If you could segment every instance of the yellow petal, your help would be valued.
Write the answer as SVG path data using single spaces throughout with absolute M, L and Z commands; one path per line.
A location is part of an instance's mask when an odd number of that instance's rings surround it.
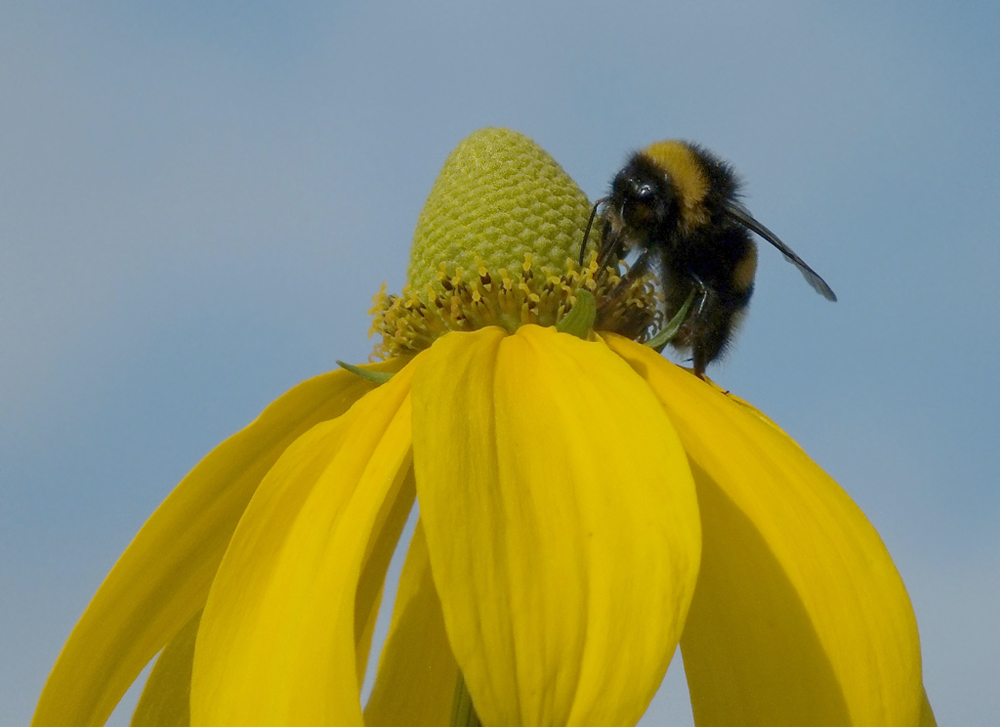
M 364 714 L 366 727 L 440 727 L 447 724 L 451 714 L 458 670 L 446 636 L 440 602 L 432 580 L 426 542 L 422 525 L 418 520 L 402 572 L 389 633 L 380 660 L 375 684 Z
M 920 718 L 918 727 L 937 727 L 936 719 L 935 718 L 925 690 L 923 691 Z
M 200 620 L 200 611 L 171 639 L 157 658 L 148 678 L 130 723 L 130 727 L 187 727 L 190 723 L 189 705 L 192 664 L 196 638 Z
M 203 615 L 196 648 L 192 686 L 192 723 L 204 727 L 240 725 L 361 725 L 355 607 L 362 572 L 379 550 L 379 535 L 402 526 L 389 518 L 405 517 L 408 507 L 396 507 L 398 497 L 406 497 L 404 483 L 412 460 L 409 391 L 412 367 L 407 367 L 384 385 L 368 394 L 340 419 L 320 424 L 293 444 L 265 477 L 238 528 L 218 572 Z
M 667 362 L 650 350 L 619 337 L 608 337 L 609 344 L 650 382 L 675 425 L 691 461 L 703 517 L 704 545 L 701 574 L 681 644 L 696 722 L 701 727 L 720 725 L 851 725 L 910 726 L 918 724 L 923 702 L 919 645 L 914 615 L 903 584 L 879 536 L 856 505 L 792 440 L 757 411 Z
M 376 624 L 387 571 L 414 502 L 415 496 L 415 485 L 411 470 L 400 491 L 386 515 L 384 524 L 375 528 L 375 536 L 370 544 L 369 552 L 365 555 L 362 571 L 359 579 L 355 603 L 356 621 L 355 625 L 356 673 L 358 684 L 363 683 L 367 667 L 371 642 Z
M 218 446 L 191 471 L 148 520 L 106 578 L 70 636 L 44 688 L 32 723 L 33 727 L 96 727 L 103 724 L 139 672 L 176 632 L 204 605 L 210 584 L 235 526 L 262 477 L 293 440 L 316 423 L 338 416 L 374 385 L 345 371 L 333 371 L 300 384 L 271 404 L 253 423 Z M 398 369 L 399 362 L 390 362 L 377 368 L 384 370 Z
M 697 506 L 687 460 L 669 421 L 646 384 L 601 342 L 593 343 L 537 326 L 525 326 L 509 337 L 496 328 L 439 338 L 417 370 L 414 381 L 414 461 L 421 515 L 449 639 L 482 723 L 508 727 L 554 725 L 634 725 L 658 687 L 676 645 L 696 579 L 701 537 Z

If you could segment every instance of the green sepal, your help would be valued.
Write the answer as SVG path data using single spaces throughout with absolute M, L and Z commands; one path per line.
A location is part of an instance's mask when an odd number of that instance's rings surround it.
M 395 375 L 395 372 L 386 372 L 370 371 L 351 364 L 346 363 L 338 360 L 336 362 L 340 367 L 361 378 L 379 385 L 386 383 Z
M 562 333 L 568 333 L 585 340 L 592 329 L 596 316 L 597 309 L 595 296 L 589 291 L 580 289 L 576 293 L 576 302 L 572 307 L 555 326 L 556 330 Z
M 695 288 L 684 303 L 663 329 L 652 338 L 644 343 L 658 352 L 663 349 L 665 345 L 671 341 L 687 318 L 689 312 L 698 291 Z
M 481 723 L 475 711 L 470 694 L 465 683 L 463 675 L 459 672 L 457 679 L 450 727 L 481 727 Z

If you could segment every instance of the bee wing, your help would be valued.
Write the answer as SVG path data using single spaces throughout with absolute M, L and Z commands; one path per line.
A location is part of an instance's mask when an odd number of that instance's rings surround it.
M 836 301 L 837 297 L 827 283 L 793 251 L 776 236 L 754 218 L 744 205 L 731 201 L 726 204 L 725 211 L 734 219 L 776 247 L 784 255 L 786 259 L 797 267 L 814 290 L 830 301 Z

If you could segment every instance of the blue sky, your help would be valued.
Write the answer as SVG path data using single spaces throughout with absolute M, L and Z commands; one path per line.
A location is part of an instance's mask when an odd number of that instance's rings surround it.
M 100 581 L 147 516 L 201 456 L 293 384 L 345 360 L 367 359 L 368 303 L 383 281 L 400 289 L 416 216 L 446 154 L 465 134 L 486 125 L 514 127 L 539 141 L 595 199 L 630 152 L 662 137 L 697 140 L 731 161 L 745 177 L 748 207 L 829 281 L 841 300 L 833 306 L 812 292 L 775 251 L 763 248 L 752 311 L 732 353 L 710 374 L 777 420 L 859 503 L 882 534 L 907 584 L 921 626 L 927 687 L 941 724 L 988 725 L 999 711 L 1000 461 L 997 384 L 1000 162 L 1000 7 L 986 3 L 521 3 L 97 2 L 0 2 L 0 726 L 25 724 L 58 649 Z M 674 676 L 643 724 L 690 724 L 680 682 Z

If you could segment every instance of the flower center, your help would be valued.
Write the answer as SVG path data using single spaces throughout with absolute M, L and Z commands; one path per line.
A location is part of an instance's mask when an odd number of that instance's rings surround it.
M 599 269 L 592 255 L 589 265 L 581 269 L 570 259 L 562 271 L 537 266 L 529 252 L 519 269 L 510 272 L 503 268 L 491 270 L 478 260 L 478 270 L 471 274 L 459 268 L 451 276 L 442 262 L 435 284 L 428 285 L 421 296 L 407 285 L 400 296 L 386 294 L 385 287 L 375 296 L 371 313 L 374 317 L 370 335 L 379 334 L 383 340 L 375 347 L 374 356 L 383 359 L 414 354 L 430 346 L 437 337 L 452 331 L 470 331 L 489 326 L 500 326 L 511 332 L 526 324 L 556 326 L 577 302 L 577 293 L 582 290 L 590 291 L 598 303 L 592 330 L 615 332 L 642 342 L 663 325 L 658 294 L 650 279 L 643 277 L 624 282 L 616 270 L 609 268 Z
M 582 270 L 576 263 L 592 207 L 587 197 L 551 156 L 524 135 L 505 129 L 490 128 L 477 131 L 461 142 L 446 160 L 421 213 L 415 231 L 406 287 L 400 296 L 386 295 L 384 287 L 374 300 L 372 332 L 383 336 L 373 356 L 385 358 L 412 354 L 430 346 L 435 339 L 449 331 L 470 331 L 496 325 L 512 332 L 524 324 L 558 325 L 577 301 L 577 291 L 588 290 L 596 300 L 596 314 L 587 316 L 582 328 L 576 320 L 566 330 L 586 337 L 591 329 L 617 332 L 641 341 L 661 322 L 656 289 L 648 277 L 631 276 L 624 281 L 616 268 L 599 270 L 593 258 Z

